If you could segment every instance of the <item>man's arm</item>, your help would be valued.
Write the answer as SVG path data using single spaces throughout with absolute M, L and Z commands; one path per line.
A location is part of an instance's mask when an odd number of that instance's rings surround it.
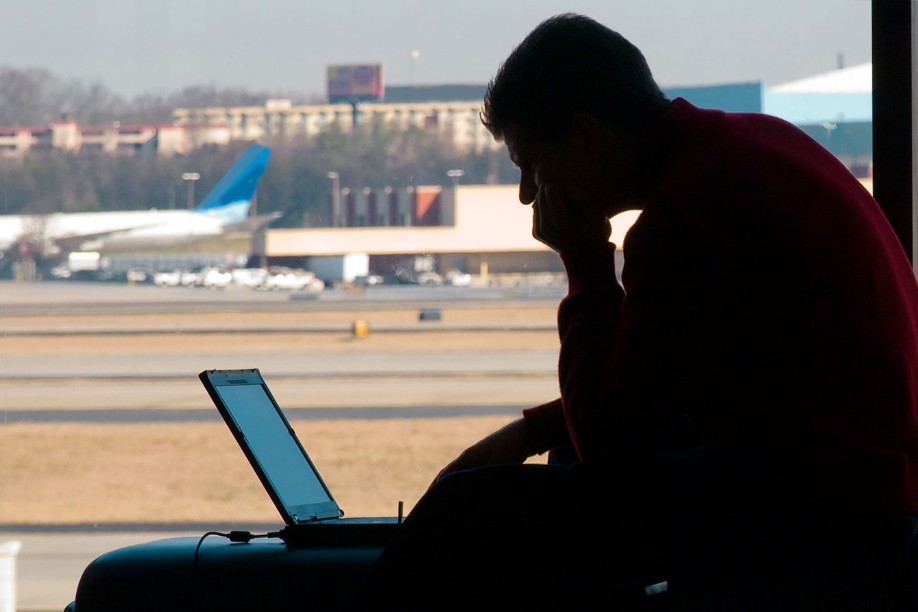
M 570 203 L 562 186 L 551 184 L 542 184 L 534 204 L 533 236 L 559 253 L 567 271 L 568 293 L 559 307 L 558 324 L 561 346 L 559 361 L 559 378 L 565 427 L 579 457 L 584 458 L 582 443 L 585 436 L 604 437 L 604 431 L 587 431 L 605 418 L 599 413 L 611 411 L 611 391 L 604 386 L 603 371 L 609 367 L 622 321 L 623 288 L 618 284 L 615 266 L 615 245 L 610 242 L 611 224 L 599 205 L 577 205 Z
M 463 451 L 460 455 L 441 470 L 435 481 L 455 471 L 488 465 L 521 463 L 530 457 L 543 453 L 561 444 L 564 440 L 553 439 L 551 432 L 557 428 L 548 426 L 547 431 L 539 431 L 538 426 L 531 426 L 528 421 L 532 420 L 546 424 L 556 421 L 561 422 L 561 431 L 564 431 L 561 399 L 553 401 L 528 410 L 538 413 L 541 417 L 519 418 L 499 429 Z
M 597 356 L 610 351 L 608 333 L 614 334 L 618 324 L 622 290 L 615 279 L 614 257 L 615 245 L 609 242 L 611 227 L 608 218 L 587 209 L 572 209 L 560 185 L 547 184 L 540 186 L 537 199 L 533 206 L 533 236 L 560 253 L 566 264 L 578 274 L 571 280 L 569 271 L 570 290 L 559 312 L 559 327 L 562 343 L 562 391 L 564 387 L 564 362 L 583 361 L 594 369 L 602 366 L 602 358 Z M 437 479 L 458 470 L 481 466 L 523 462 L 527 459 L 573 441 L 569 431 L 570 417 L 565 402 L 559 398 L 545 404 L 524 410 L 523 417 L 494 432 L 465 450 L 438 474 Z M 602 338 L 594 337 L 595 327 L 589 322 L 600 319 L 604 321 L 599 327 L 606 331 Z M 570 345 L 567 351 L 571 356 L 581 352 L 579 359 L 565 359 L 565 341 Z M 579 316 L 564 316 L 574 311 L 585 311 Z
M 624 292 L 616 279 L 614 259 L 615 245 L 608 243 L 589 250 L 565 251 L 561 255 L 568 273 L 569 291 L 559 308 L 558 324 L 561 343 L 559 362 L 559 382 L 563 399 L 565 421 L 574 447 L 582 460 L 591 454 L 583 448 L 585 439 L 593 439 L 592 445 L 607 443 L 607 432 L 597 430 L 597 426 L 613 409 L 613 384 L 614 372 L 610 372 L 621 327 Z

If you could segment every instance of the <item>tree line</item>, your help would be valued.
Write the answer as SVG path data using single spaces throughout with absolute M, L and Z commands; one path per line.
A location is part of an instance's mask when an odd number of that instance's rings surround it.
M 260 143 L 272 148 L 272 157 L 257 190 L 258 213 L 277 212 L 283 214 L 273 227 L 321 226 L 327 224 L 331 190 L 328 172 L 338 172 L 341 186 L 356 189 L 449 184 L 448 170 L 463 169 L 462 182 L 476 184 L 515 183 L 519 175 L 503 150 L 466 153 L 423 128 L 399 129 L 376 119 L 350 133 L 332 125 L 316 136 L 279 137 Z M 199 148 L 186 155 L 169 157 L 108 155 L 97 150 L 71 152 L 58 150 L 31 152 L 23 158 L 0 158 L 0 214 L 36 214 L 187 207 L 188 186 L 180 175 L 195 171 L 201 177 L 194 185 L 194 200 L 199 201 L 238 159 L 249 143 L 237 142 L 224 147 L 210 146 Z M 192 87 L 167 95 L 141 95 L 129 101 L 108 91 L 103 85 L 61 81 L 43 69 L 18 70 L 0 67 L 0 126 L 43 125 L 66 113 L 85 125 L 169 122 L 174 107 L 260 105 L 266 99 L 289 94 Z
M 287 98 L 299 104 L 318 101 L 298 92 L 271 92 L 209 86 L 189 86 L 170 93 L 145 93 L 129 98 L 113 92 L 100 82 L 86 83 L 80 79 L 65 80 L 42 68 L 16 68 L 0 65 L 0 126 L 16 126 L 45 125 L 64 116 L 70 116 L 87 125 L 104 125 L 117 121 L 124 125 L 171 122 L 173 109 L 179 107 L 261 105 L 269 98 Z

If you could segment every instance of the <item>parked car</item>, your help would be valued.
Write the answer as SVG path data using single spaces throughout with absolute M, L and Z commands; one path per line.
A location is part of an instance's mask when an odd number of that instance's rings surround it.
M 471 285 L 472 278 L 470 274 L 461 272 L 454 270 L 446 272 L 444 279 L 447 285 L 459 287 L 466 287 Z
M 266 275 L 258 287 L 263 290 L 284 290 L 295 291 L 299 290 L 320 291 L 325 288 L 325 283 L 316 277 L 314 273 L 299 269 L 293 269 L 292 268 L 269 268 Z
M 168 287 L 180 286 L 183 272 L 182 270 L 177 269 L 170 271 L 158 271 L 153 274 L 153 283 L 157 286 L 170 286 Z
M 231 272 L 225 269 L 214 266 L 208 266 L 202 269 L 197 279 L 197 284 L 202 287 L 207 288 L 224 288 L 230 285 L 233 281 L 233 276 Z
M 371 286 L 380 285 L 384 283 L 384 279 L 381 275 L 375 274 L 364 275 L 356 276 L 353 280 L 353 284 L 359 286 Z
M 443 279 L 438 273 L 431 271 L 421 272 L 417 277 L 418 284 L 423 285 L 443 285 Z
M 158 286 L 168 286 L 172 287 L 183 286 L 193 286 L 197 283 L 198 273 L 188 269 L 176 269 L 171 271 L 162 271 L 154 273 L 153 278 L 153 283 Z
M 139 268 L 130 268 L 125 273 L 125 281 L 130 284 L 146 284 L 153 283 L 155 273 L 150 270 Z
M 231 270 L 232 283 L 242 286 L 252 288 L 259 288 L 268 274 L 268 270 L 264 268 L 238 268 Z

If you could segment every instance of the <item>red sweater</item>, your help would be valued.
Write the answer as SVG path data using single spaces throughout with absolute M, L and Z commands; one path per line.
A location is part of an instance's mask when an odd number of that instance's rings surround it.
M 569 439 L 584 462 L 634 461 L 647 454 L 671 452 L 701 446 L 755 453 L 777 465 L 792 465 L 804 485 L 834 501 L 882 510 L 918 511 L 918 282 L 900 242 L 874 199 L 832 155 L 790 123 L 765 115 L 703 110 L 677 98 L 640 149 L 643 212 L 624 240 L 623 289 L 615 281 L 614 244 L 592 253 L 560 253 L 568 274 L 569 292 L 559 307 L 561 399 L 523 412 L 526 420 L 545 450 Z

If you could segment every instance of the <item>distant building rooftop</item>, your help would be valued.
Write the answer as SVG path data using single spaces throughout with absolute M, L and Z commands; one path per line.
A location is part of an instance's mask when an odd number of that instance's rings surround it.
M 762 112 L 763 88 L 761 81 L 744 83 L 698 86 L 674 87 L 662 87 L 664 93 L 671 99 L 678 97 L 684 98 L 696 106 L 704 108 L 715 108 L 731 112 Z
M 441 101 L 479 101 L 483 100 L 487 85 L 483 84 L 443 84 L 441 85 L 392 86 L 386 86 L 383 102 L 390 103 L 407 103 Z
M 872 63 L 861 64 L 836 70 L 770 87 L 768 91 L 780 93 L 872 93 Z
M 764 112 L 783 118 L 797 125 L 851 123 L 868 123 L 872 121 L 872 63 L 865 63 L 766 88 L 763 101 Z
M 677 87 L 664 87 L 664 93 L 671 98 L 682 97 L 699 106 L 718 108 L 729 111 L 754 112 L 761 112 L 763 87 L 760 82 Z M 487 89 L 487 84 L 441 84 L 443 85 L 387 86 L 383 103 L 413 103 L 443 101 L 482 101 Z

